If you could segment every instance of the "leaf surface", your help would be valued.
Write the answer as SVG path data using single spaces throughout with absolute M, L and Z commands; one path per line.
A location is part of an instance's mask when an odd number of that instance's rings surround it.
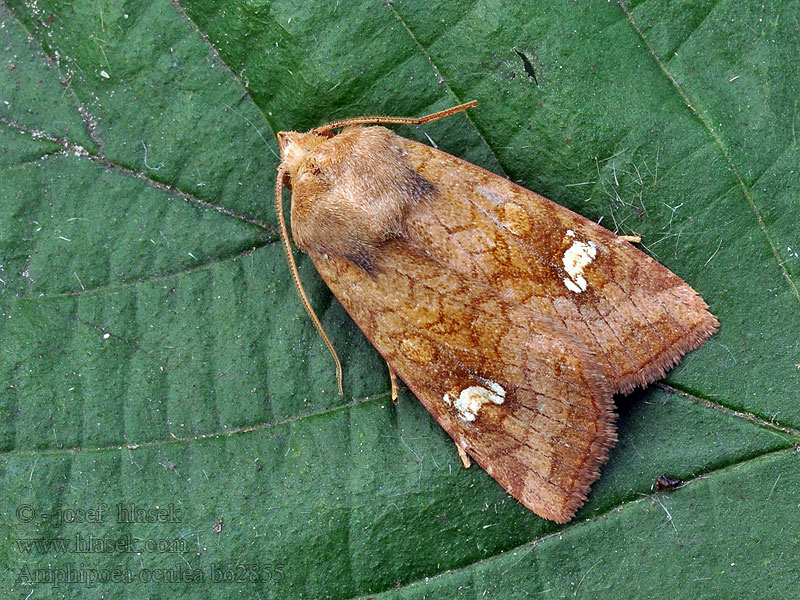
M 0 6 L 0 317 L 0 482 L 0 591 L 4 597 L 168 598 L 411 598 L 624 597 L 689 598 L 790 596 L 800 573 L 794 557 L 800 484 L 793 445 L 800 441 L 800 327 L 798 320 L 800 153 L 794 128 L 800 95 L 798 3 L 681 2 L 581 3 L 330 2 L 311 10 L 300 2 L 154 1 L 127 4 L 13 0 Z M 391 404 L 385 366 L 316 275 L 310 262 L 298 254 L 302 279 L 345 364 L 345 397 L 338 397 L 332 363 L 294 291 L 278 239 L 272 197 L 279 130 L 304 130 L 328 121 L 363 114 L 421 115 L 474 98 L 481 104 L 464 115 L 398 132 L 495 171 L 619 232 L 642 234 L 644 248 L 701 293 L 721 322 L 719 333 L 671 372 L 665 382 L 618 400 L 620 438 L 585 508 L 565 527 L 543 521 L 516 503 L 481 469 L 462 470 L 453 444 L 412 396 Z M 89 538 L 140 541 L 139 552 L 75 548 Z M 651 483 L 663 473 L 688 482 L 673 492 L 652 494 Z M 116 568 L 128 570 L 131 582 L 104 580 Z M 151 512 L 126 520 L 129 507 Z

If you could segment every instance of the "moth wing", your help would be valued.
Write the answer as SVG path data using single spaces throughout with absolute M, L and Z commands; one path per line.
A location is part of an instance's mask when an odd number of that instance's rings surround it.
M 382 128 L 349 128 L 319 145 L 293 173 L 292 226 L 297 242 L 306 250 L 335 295 L 394 370 L 414 392 L 445 430 L 512 495 L 541 516 L 565 523 L 582 504 L 615 437 L 612 395 L 660 378 L 682 355 L 701 344 L 719 325 L 697 294 L 680 278 L 606 229 L 502 178 L 433 148 L 401 138 Z
M 701 345 L 719 326 L 703 300 L 690 286 L 655 260 L 600 225 L 488 171 L 426 145 L 397 137 L 412 168 L 436 187 L 436 196 L 426 205 L 411 213 L 407 221 L 408 243 L 424 249 L 428 255 L 469 279 L 491 282 L 499 296 L 527 305 L 533 312 L 551 316 L 595 354 L 612 391 L 625 393 L 662 377 L 686 353 Z
M 616 437 L 611 392 L 593 354 L 560 325 L 498 295 L 486 282 L 464 279 L 399 239 L 383 245 L 380 264 L 369 274 L 346 259 L 309 252 L 314 264 L 337 298 L 397 374 L 450 436 L 514 497 L 541 516 L 562 523 L 568 521 L 584 501 Z

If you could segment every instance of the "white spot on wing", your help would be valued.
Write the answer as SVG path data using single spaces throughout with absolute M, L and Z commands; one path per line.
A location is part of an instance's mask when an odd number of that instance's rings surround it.
M 491 381 L 487 384 L 491 391 L 502 398 L 505 398 L 505 391 L 503 387 L 499 384 L 495 382 Z M 502 404 L 502 399 L 501 401 L 495 403 Z
M 591 264 L 597 254 L 597 248 L 595 243 L 591 241 L 587 243 L 577 240 L 575 240 L 572 245 L 564 254 L 562 261 L 569 278 L 564 278 L 563 281 L 566 287 L 571 291 L 577 293 L 581 293 L 587 289 L 588 283 L 584 275 L 584 268 Z M 567 229 L 566 236 L 571 238 L 575 238 L 575 232 Z
M 579 293 L 585 290 L 585 285 L 583 289 L 574 282 L 569 278 L 564 278 L 563 281 L 566 287 L 572 292 Z
M 444 394 L 444 402 L 455 407 L 459 412 L 459 417 L 463 420 L 469 422 L 475 421 L 480 409 L 486 404 L 491 402 L 498 405 L 503 404 L 506 392 L 502 386 L 495 382 L 488 382 L 488 388 L 480 386 L 471 386 L 461 391 L 459 396 L 456 400 L 450 392 Z

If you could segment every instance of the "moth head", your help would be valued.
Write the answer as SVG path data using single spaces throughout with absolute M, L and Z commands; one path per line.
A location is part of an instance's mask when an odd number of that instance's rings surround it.
M 281 158 L 290 180 L 294 178 L 299 168 L 305 160 L 308 154 L 312 151 L 320 144 L 328 138 L 313 131 L 307 133 L 303 133 L 294 131 L 281 131 L 277 135 Z

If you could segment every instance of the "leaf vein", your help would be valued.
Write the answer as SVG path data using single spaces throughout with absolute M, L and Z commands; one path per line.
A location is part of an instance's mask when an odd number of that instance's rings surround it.
M 726 141 L 699 109 L 696 108 L 688 94 L 670 71 L 666 63 L 658 54 L 650 41 L 635 20 L 632 12 L 625 0 L 617 0 L 618 5 L 626 16 L 629 24 L 646 46 L 649 53 L 659 68 L 678 93 L 686 105 L 699 120 L 719 148 L 736 178 L 743 194 L 764 236 L 780 270 L 796 300 L 800 303 L 800 291 L 791 276 L 782 259 L 775 243 L 753 198 L 750 187 L 745 182 L 728 149 Z

